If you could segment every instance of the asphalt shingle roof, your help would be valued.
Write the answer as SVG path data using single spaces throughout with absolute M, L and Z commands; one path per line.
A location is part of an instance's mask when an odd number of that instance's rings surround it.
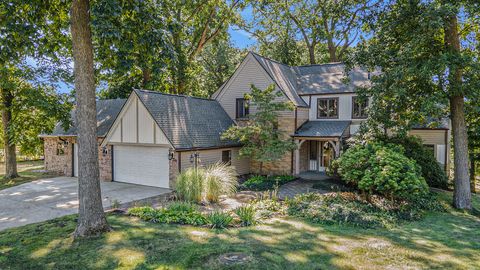
M 218 147 L 239 146 L 238 142 L 221 139 L 221 134 L 234 124 L 232 120 L 221 106 L 216 100 L 206 99 L 180 95 L 173 95 L 150 91 L 142 90 L 134 90 L 159 126 L 176 149 L 214 148 Z
M 124 104 L 127 99 L 108 99 L 106 100 L 97 100 L 96 106 L 97 114 L 97 136 L 102 137 L 106 135 Z M 72 126 L 67 130 L 62 127 L 62 123 L 57 123 L 52 133 L 50 134 L 45 134 L 42 136 L 76 136 L 77 132 L 75 110 L 71 111 Z
M 308 121 L 301 126 L 294 134 L 295 137 L 341 137 L 349 126 L 352 121 Z
M 269 75 L 278 85 L 284 92 L 291 101 L 297 106 L 308 107 L 304 100 L 298 95 L 297 87 L 297 76 L 290 66 L 289 66 L 261 56 L 255 53 L 251 53 Z
M 252 52 L 252 54 L 255 58 L 291 100 L 298 106 L 306 106 L 305 102 L 301 99 L 300 95 L 315 94 L 346 93 L 355 92 L 357 87 L 368 87 L 370 83 L 368 72 L 360 68 L 355 68 L 348 73 L 348 80 L 345 75 L 345 65 L 342 63 L 334 63 L 300 66 L 289 66 L 264 57 Z

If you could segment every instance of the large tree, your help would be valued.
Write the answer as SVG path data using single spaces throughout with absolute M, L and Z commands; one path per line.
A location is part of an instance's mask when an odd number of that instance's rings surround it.
M 176 23 L 172 28 L 173 49 L 176 56 L 174 64 L 170 66 L 170 74 L 173 85 L 173 92 L 181 94 L 189 94 L 195 85 L 190 83 L 193 75 L 190 67 L 207 45 L 216 39 L 225 35 L 229 25 L 239 19 L 238 10 L 242 5 L 243 1 L 239 0 L 228 1 L 218 0 L 199 1 L 195 0 L 183 1 L 185 0 L 174 0 L 168 2 L 168 11 L 171 15 L 171 20 Z
M 360 19 L 369 8 L 377 4 L 378 1 L 358 0 L 342 0 L 338 1 L 326 0 L 315 0 L 311 1 L 295 0 L 274 1 L 266 0 L 252 2 L 254 16 L 253 21 L 247 28 L 258 38 L 260 42 L 269 43 L 279 37 L 287 37 L 292 34 L 288 31 L 293 31 L 294 35 L 298 41 L 302 41 L 307 48 L 309 64 L 318 64 L 317 54 L 320 44 L 326 44 L 329 62 L 336 62 L 344 59 L 345 55 L 352 44 L 356 41 L 360 31 Z
M 471 198 L 468 172 L 468 145 L 464 103 L 473 91 L 479 91 L 476 87 L 479 67 L 478 58 L 472 57 L 471 51 L 462 46 L 469 43 L 462 39 L 461 33 L 476 31 L 474 27 L 470 27 L 469 20 L 478 17 L 478 8 L 463 9 L 471 4 L 458 1 L 415 1 L 400 0 L 387 2 L 379 12 L 372 16 L 369 25 L 372 30 L 372 38 L 359 44 L 353 63 L 368 67 L 372 71 L 377 71 L 372 76 L 373 86 L 360 92 L 373 98 L 368 123 L 382 131 L 394 129 L 399 132 L 407 130 L 416 124 L 426 124 L 433 118 L 449 115 L 452 125 L 454 156 L 454 175 L 455 187 L 453 204 L 456 208 L 471 209 Z M 466 19 L 461 23 L 457 20 L 461 15 Z
M 96 60 L 98 64 L 99 80 L 107 83 L 100 95 L 107 98 L 127 97 L 131 92 L 132 88 L 157 89 L 168 91 L 173 85 L 169 85 L 168 66 L 174 64 L 175 56 L 173 52 L 171 30 L 175 23 L 170 19 L 171 15 L 165 2 L 158 1 L 126 0 L 100 0 L 92 3 L 92 28 L 95 44 Z
M 194 80 L 199 87 L 191 94 L 198 96 L 208 97 L 220 88 L 220 86 L 227 81 L 229 77 L 233 74 L 236 68 L 246 54 L 246 52 L 234 47 L 228 38 L 224 38 L 214 41 L 208 45 L 198 57 L 197 63 L 198 69 Z
M 90 25 L 90 11 L 89 0 L 73 0 L 71 8 L 71 30 L 73 50 L 75 86 L 76 94 L 76 111 L 78 135 L 77 137 L 79 149 L 78 152 L 79 161 L 78 165 L 79 171 L 78 175 L 79 189 L 79 215 L 77 227 L 74 233 L 75 237 L 81 237 L 93 235 L 109 230 L 109 227 L 102 207 L 99 173 L 96 112 L 95 83 L 93 55 L 93 49 Z
M 131 1 L 121 0 L 101 0 L 92 3 L 93 15 L 93 28 L 100 73 L 100 81 L 107 83 L 102 95 L 108 97 L 126 97 L 133 87 L 142 87 L 165 92 L 183 94 L 195 94 L 203 92 L 196 80 L 198 73 L 201 69 L 201 54 L 211 43 L 228 39 L 228 26 L 239 19 L 238 11 L 242 6 L 243 1 L 239 0 L 228 1 L 218 0 L 201 1 L 197 0 L 147 1 L 135 0 Z
M 18 177 L 16 159 L 16 145 L 23 140 L 34 141 L 38 144 L 38 132 L 47 131 L 49 127 L 44 125 L 59 116 L 58 121 L 67 118 L 66 109 L 61 107 L 60 97 L 53 97 L 45 82 L 40 83 L 38 78 L 49 81 L 57 80 L 59 75 L 67 68 L 64 60 L 69 51 L 69 44 L 68 35 L 65 30 L 68 26 L 68 12 L 60 1 L 24 0 L 0 1 L 0 96 L 3 131 L 3 137 L 6 166 L 5 178 L 13 178 Z M 58 111 L 59 113 L 49 114 L 45 121 L 31 121 L 39 111 L 46 112 Z M 31 112 L 30 116 L 26 114 L 27 110 Z M 19 126 L 26 129 L 22 131 Z M 22 146 L 27 145 L 23 141 Z

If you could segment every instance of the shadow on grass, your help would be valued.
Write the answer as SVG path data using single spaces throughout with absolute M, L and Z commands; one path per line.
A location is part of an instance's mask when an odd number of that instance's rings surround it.
M 0 269 L 113 269 L 117 268 L 132 269 L 153 269 L 157 268 L 180 269 L 356 269 L 412 268 L 429 269 L 441 268 L 446 269 L 474 269 L 480 267 L 480 235 L 477 230 L 480 226 L 480 219 L 464 213 L 452 211 L 447 213 L 431 213 L 424 220 L 408 223 L 391 230 L 381 229 L 364 229 L 346 226 L 333 226 L 313 224 L 293 218 L 274 219 L 254 227 L 218 231 L 196 227 L 146 223 L 130 217 L 110 215 L 108 219 L 114 230 L 102 236 L 73 242 L 71 235 L 75 227 L 75 215 L 5 231 L 0 234 Z M 219 257 L 229 253 L 241 253 L 247 256 L 247 261 L 241 264 L 226 264 Z

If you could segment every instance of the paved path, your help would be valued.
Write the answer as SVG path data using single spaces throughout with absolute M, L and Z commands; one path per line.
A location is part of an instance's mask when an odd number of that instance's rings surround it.
M 318 193 L 323 194 L 328 193 L 328 191 L 317 189 L 312 188 L 312 186 L 317 182 L 322 180 L 310 180 L 302 179 L 301 177 L 301 179 L 290 182 L 284 185 L 280 186 L 278 193 L 278 197 L 283 200 L 284 199 L 288 197 L 289 198 L 293 198 L 295 195 L 300 194 L 312 192 L 313 193 Z
M 56 178 L 38 180 L 27 183 L 0 191 L 0 231 L 8 228 L 15 227 L 47 220 L 71 214 L 78 213 L 78 198 L 77 194 L 78 184 L 77 178 L 69 177 L 58 177 Z M 137 201 L 141 201 L 152 197 L 156 197 L 170 193 L 170 189 L 143 186 L 131 184 L 115 182 L 101 182 L 102 198 L 104 208 L 108 209 L 113 203 L 117 201 L 121 204 Z

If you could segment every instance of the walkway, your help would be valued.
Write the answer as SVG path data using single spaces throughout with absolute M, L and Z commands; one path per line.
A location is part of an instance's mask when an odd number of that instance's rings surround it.
M 320 172 L 304 172 L 299 175 L 299 179 L 283 185 L 279 188 L 278 197 L 281 199 L 292 198 L 296 195 L 310 192 L 324 194 L 330 192 L 322 189 L 314 189 L 312 186 L 319 181 L 321 181 L 331 178 L 324 173 Z
M 77 178 L 69 177 L 59 177 L 47 179 L 37 180 L 17 186 L 5 189 L 0 191 L 0 231 L 5 229 L 48 220 L 78 212 L 78 182 Z M 152 187 L 116 182 L 101 182 L 102 198 L 103 205 L 106 210 L 114 204 L 120 204 L 120 205 L 137 201 L 144 201 L 150 198 L 155 198 L 166 196 L 172 192 L 168 189 Z

